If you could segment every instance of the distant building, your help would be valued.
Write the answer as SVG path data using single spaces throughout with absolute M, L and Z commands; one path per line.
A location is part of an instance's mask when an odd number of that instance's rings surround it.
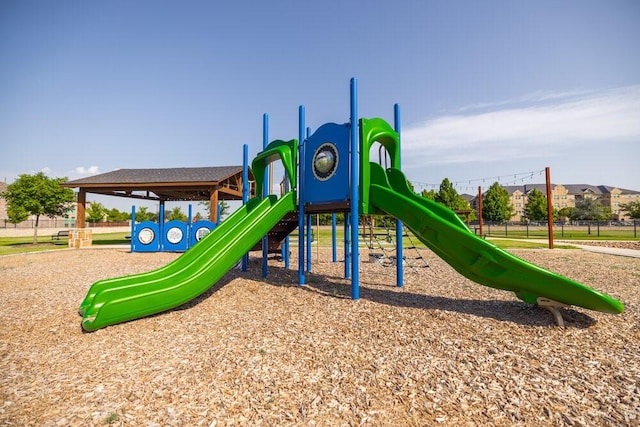
M 621 210 L 620 205 L 640 201 L 640 191 L 625 189 L 602 185 L 578 184 L 551 184 L 551 190 L 553 207 L 558 210 L 568 207 L 575 207 L 577 202 L 589 198 L 597 200 L 601 206 L 611 209 L 612 215 L 611 220 L 626 221 L 631 219 L 628 212 Z M 501 186 L 508 192 L 510 199 L 510 203 L 514 210 L 514 216 L 512 216 L 511 221 L 521 221 L 528 201 L 528 196 L 535 188 L 546 195 L 546 184 L 527 184 L 518 186 Z M 472 202 L 472 206 L 477 209 L 477 196 Z

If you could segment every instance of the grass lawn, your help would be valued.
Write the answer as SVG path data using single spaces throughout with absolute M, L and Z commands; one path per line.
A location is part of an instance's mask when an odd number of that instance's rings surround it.
M 0 237 L 0 255 L 62 249 L 68 248 L 68 239 L 52 240 L 50 235 L 43 235 L 38 237 L 38 245 L 32 245 L 33 236 L 17 237 Z M 532 242 L 525 239 L 518 240 L 492 238 L 491 242 L 504 249 L 536 249 L 549 247 L 546 243 Z M 93 246 L 108 245 L 127 245 L 131 242 L 125 238 L 130 232 L 117 232 L 113 233 L 93 234 Z M 393 250 L 395 243 L 395 232 L 392 232 L 392 243 L 387 242 L 385 235 L 386 231 L 375 230 L 379 235 L 370 240 L 374 248 L 382 245 L 389 250 Z M 332 242 L 331 227 L 319 227 L 320 247 L 330 247 Z M 407 248 L 416 247 L 424 249 L 425 245 L 412 235 L 403 238 L 403 246 Z M 338 247 L 343 248 L 343 227 L 338 227 L 337 232 Z M 292 246 L 297 246 L 298 240 L 297 231 L 291 234 L 290 241 Z M 571 249 L 576 247 L 569 245 L 557 245 L 553 247 L 560 249 Z M 318 229 L 314 227 L 313 231 L 314 237 L 314 247 L 317 243 L 317 238 Z M 596 239 L 585 234 L 582 239 Z M 368 236 L 361 241 L 369 243 Z M 546 238 L 546 235 L 538 237 Z
M 34 252 L 48 250 L 56 250 L 68 248 L 68 239 L 64 238 L 59 240 L 51 240 L 51 235 L 40 235 L 38 238 L 38 243 L 34 245 L 32 236 L 12 237 L 0 237 L 0 256 L 5 255 L 19 253 Z M 93 245 L 99 246 L 102 245 L 129 244 L 129 240 L 124 238 L 131 233 L 125 232 L 93 234 Z

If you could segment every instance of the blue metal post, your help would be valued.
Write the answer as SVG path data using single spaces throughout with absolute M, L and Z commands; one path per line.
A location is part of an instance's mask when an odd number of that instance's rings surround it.
M 285 269 L 290 269 L 290 238 L 288 234 L 285 238 L 284 245 L 282 245 L 282 249 L 283 253 L 281 254 L 285 264 Z M 285 170 L 285 177 L 284 186 L 285 194 L 291 191 L 289 178 Z
M 131 218 L 130 247 L 130 251 L 134 253 L 134 242 L 137 237 L 134 232 L 135 232 L 135 223 L 136 217 L 135 219 L 135 214 L 136 208 L 135 210 L 135 205 L 132 205 L 131 214 Z
M 306 213 L 306 233 L 307 237 L 306 248 L 306 271 L 311 272 L 312 270 L 312 215 Z
M 332 213 L 332 260 L 333 262 L 337 262 L 337 243 L 336 222 L 336 213 Z
M 359 159 L 358 152 L 359 146 L 357 100 L 357 80 L 352 77 L 350 88 L 350 102 L 351 148 L 351 218 L 352 222 L 351 227 L 351 241 L 352 249 L 351 253 L 352 277 L 352 299 L 359 300 L 359 264 L 358 241 L 358 226 L 359 204 Z
M 247 203 L 249 199 L 249 188 L 248 161 L 248 145 L 244 143 L 243 148 L 243 173 L 242 177 L 243 183 L 242 193 L 242 197 L 243 205 Z M 247 252 L 242 259 L 241 267 L 243 272 L 246 272 L 248 267 L 249 255 Z
M 160 239 L 159 242 L 159 250 L 160 252 L 164 251 L 165 230 L 164 221 L 165 223 L 164 216 L 164 211 L 165 205 L 163 200 L 160 201 L 159 210 L 159 234 L 158 238 Z
M 401 221 L 397 219 L 396 222 L 396 279 L 398 288 L 403 286 L 403 226 Z M 401 129 L 400 112 L 399 104 L 394 104 L 394 130 L 398 133 L 399 139 L 398 143 L 400 147 L 400 133 Z M 397 163 L 399 169 L 401 164 L 401 159 L 400 155 L 401 149 L 397 149 L 398 155 Z
M 344 252 L 345 266 L 345 273 L 344 277 L 348 279 L 351 277 L 351 262 L 350 241 L 351 237 L 350 230 L 351 214 L 345 211 L 344 218 L 345 216 L 344 231 L 344 242 L 345 246 L 344 248 L 345 254 Z
M 186 242 L 186 248 L 189 249 L 190 245 L 191 238 L 190 238 L 192 230 L 192 222 L 193 224 L 192 215 L 192 206 L 190 203 L 188 206 L 188 215 L 186 231 L 187 231 Z
M 313 231 L 312 224 L 312 214 L 306 214 L 307 219 L 306 220 L 306 235 L 307 233 L 306 250 L 307 255 L 306 258 L 306 271 L 312 271 L 312 249 L 313 239 L 312 235 Z M 305 140 L 308 139 L 311 134 L 311 131 L 309 127 L 306 128 Z
M 304 259 L 305 257 L 304 244 L 305 239 L 304 234 L 304 189 L 305 169 L 304 164 L 305 160 L 304 156 L 305 150 L 305 111 L 304 106 L 300 105 L 299 108 L 299 160 L 298 189 L 298 208 L 299 212 L 298 225 L 298 230 L 299 242 L 298 246 L 299 250 L 298 271 L 299 285 L 305 285 Z
M 262 241 L 262 277 L 268 277 L 268 235 L 264 235 Z M 268 143 L 268 116 L 265 112 L 263 115 L 263 149 L 267 147 Z M 267 165 L 265 168 L 265 176 L 263 182 L 263 197 L 267 197 L 270 193 L 268 175 L 269 177 L 269 169 L 271 166 Z

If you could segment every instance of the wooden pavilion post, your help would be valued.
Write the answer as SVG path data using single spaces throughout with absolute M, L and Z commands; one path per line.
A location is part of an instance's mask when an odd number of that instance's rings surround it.
M 80 189 L 78 193 L 77 204 L 76 228 L 84 229 L 86 227 L 85 223 L 86 207 L 86 190 Z
M 211 189 L 210 194 L 210 221 L 217 223 L 219 219 L 218 216 L 218 187 L 216 186 Z

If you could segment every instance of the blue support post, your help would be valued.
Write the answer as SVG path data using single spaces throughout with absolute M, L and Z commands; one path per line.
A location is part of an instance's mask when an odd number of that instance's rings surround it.
M 244 143 L 243 148 L 243 173 L 242 177 L 243 183 L 242 193 L 242 197 L 243 205 L 247 203 L 249 199 L 249 188 L 248 161 L 248 145 Z M 248 267 L 249 255 L 247 252 L 242 258 L 241 268 L 243 272 L 246 272 Z
M 402 287 L 404 279 L 403 270 L 403 226 L 401 220 L 396 220 L 396 281 L 398 287 Z M 400 109 L 399 104 L 394 104 L 394 129 L 398 133 L 399 141 L 398 143 L 400 147 L 400 132 L 401 128 L 400 113 Z M 397 163 L 399 169 L 401 164 L 400 150 L 398 150 L 398 156 Z
M 299 109 L 299 170 L 297 183 L 298 189 L 298 208 L 299 212 L 298 225 L 299 247 L 298 273 L 299 285 L 305 285 L 304 259 L 305 257 L 304 248 L 304 185 L 305 167 L 304 167 L 305 135 L 305 111 L 304 106 L 300 105 Z
M 190 245 L 190 238 L 192 230 L 192 222 L 193 224 L 192 215 L 192 206 L 190 203 L 188 206 L 188 214 L 186 232 L 186 249 L 189 249 Z
M 268 277 L 268 235 L 264 235 L 262 241 L 262 277 Z M 263 149 L 267 147 L 268 143 L 268 116 L 265 112 L 263 115 Z M 267 197 L 270 193 L 268 175 L 269 177 L 269 171 L 270 165 L 265 166 L 265 176 L 263 182 L 263 197 Z
M 165 204 L 164 200 L 160 200 L 159 211 L 159 250 L 160 252 L 164 251 L 165 229 L 164 231 L 165 225 L 164 212 Z
M 351 218 L 352 222 L 351 227 L 351 241 L 352 249 L 351 253 L 352 279 L 352 299 L 356 300 L 359 299 L 359 263 L 358 240 L 359 191 L 359 158 L 358 154 L 359 144 L 357 102 L 357 80 L 352 77 L 350 88 L 350 102 L 351 148 Z
M 345 215 L 344 232 L 344 242 L 345 244 L 344 249 L 345 269 L 345 273 L 344 277 L 347 279 L 351 277 L 351 263 L 350 240 L 351 237 L 350 230 L 351 214 L 346 212 L 345 211 L 344 217 Z
M 132 205 L 131 214 L 131 222 L 130 243 L 130 251 L 134 253 L 134 242 L 137 236 L 136 237 L 134 233 L 135 231 L 135 221 L 136 219 L 135 214 L 136 208 L 135 210 L 135 205 Z
M 334 263 L 337 262 L 337 243 L 336 222 L 336 214 L 332 212 L 332 260 Z
M 307 237 L 306 248 L 306 271 L 308 272 L 312 271 L 312 239 L 313 241 L 312 234 L 312 215 L 306 213 L 306 233 Z

